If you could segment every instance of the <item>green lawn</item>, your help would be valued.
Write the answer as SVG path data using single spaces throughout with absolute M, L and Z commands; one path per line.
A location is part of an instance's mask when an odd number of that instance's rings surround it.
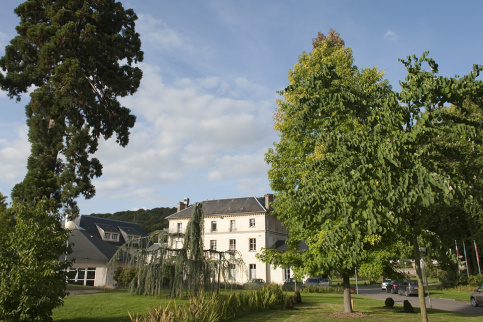
M 64 321 L 68 322 L 81 321 L 91 322 L 96 321 L 104 322 L 125 321 L 130 321 L 128 313 L 142 315 L 150 308 L 166 305 L 170 300 L 166 296 L 158 297 L 132 295 L 124 291 L 106 291 L 99 293 L 80 295 L 70 295 L 65 298 L 65 305 L 54 310 L 54 321 Z M 257 312 L 238 319 L 236 321 L 322 321 L 331 319 L 330 314 L 343 311 L 342 294 L 302 293 L 303 304 L 299 305 L 293 310 Z M 384 308 L 383 301 L 374 300 L 361 295 L 353 295 L 355 311 L 363 313 L 364 316 L 355 320 L 360 321 L 420 321 L 420 315 L 403 313 L 401 305 L 391 309 Z M 429 309 L 430 321 L 446 321 L 450 322 L 461 321 L 480 321 L 482 317 L 477 317 L 454 313 Z M 354 321 L 354 318 L 338 318 L 337 321 Z M 183 303 L 187 300 L 175 299 L 175 303 Z

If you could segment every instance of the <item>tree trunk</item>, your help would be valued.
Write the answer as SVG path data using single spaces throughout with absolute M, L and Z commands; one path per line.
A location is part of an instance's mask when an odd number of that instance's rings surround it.
M 350 283 L 350 276 L 348 272 L 344 271 L 342 277 L 343 275 L 343 290 L 344 308 L 344 312 L 348 313 L 352 313 L 353 312 L 351 302 Z
M 417 238 L 415 238 L 413 242 L 414 256 L 416 273 L 416 277 L 418 282 L 418 295 L 420 307 L 421 316 L 421 320 L 424 322 L 428 321 L 426 306 L 425 299 L 425 294 L 424 283 L 422 277 L 421 267 L 420 260 L 420 253 Z

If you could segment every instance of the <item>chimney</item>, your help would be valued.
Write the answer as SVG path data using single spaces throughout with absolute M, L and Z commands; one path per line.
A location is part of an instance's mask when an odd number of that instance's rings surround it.
M 266 194 L 265 197 L 265 207 L 268 211 L 270 209 L 270 205 L 273 201 L 274 195 L 272 194 Z
M 187 196 L 185 199 L 184 197 L 184 202 L 180 201 L 179 203 L 178 201 L 178 205 L 177 210 L 178 212 L 184 209 L 188 208 L 189 204 L 189 199 Z

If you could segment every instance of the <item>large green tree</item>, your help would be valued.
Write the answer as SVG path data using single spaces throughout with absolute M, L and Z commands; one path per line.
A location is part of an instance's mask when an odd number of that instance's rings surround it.
M 309 249 L 303 254 L 307 273 L 339 273 L 343 276 L 344 292 L 344 311 L 351 312 L 349 278 L 354 268 L 362 262 L 365 249 L 383 241 L 381 236 L 390 228 L 395 219 L 384 206 L 383 186 L 385 173 L 380 168 L 390 159 L 384 146 L 392 143 L 379 123 L 393 121 L 389 116 L 393 111 L 385 110 L 383 102 L 392 90 L 376 67 L 359 70 L 354 64 L 351 49 L 346 47 L 339 35 L 331 30 L 326 38 L 322 33 L 314 41 L 313 52 L 299 55 L 299 61 L 289 73 L 290 85 L 281 93 L 285 99 L 279 100 L 275 120 L 275 129 L 280 132 L 280 141 L 266 155 L 266 160 L 271 166 L 269 177 L 272 189 L 277 192 L 274 208 L 278 216 L 288 225 L 290 239 L 305 240 Z
M 46 197 L 54 208 L 65 207 L 65 211 L 75 215 L 78 211 L 75 199 L 81 194 L 86 198 L 92 198 L 96 191 L 90 179 L 102 175 L 102 164 L 90 155 L 97 151 L 99 138 L 109 139 L 115 132 L 117 142 L 122 146 L 128 145 L 129 131 L 136 121 L 129 109 L 121 105 L 117 98 L 133 94 L 139 86 L 143 71 L 134 65 L 144 59 L 139 35 L 135 30 L 136 14 L 130 9 L 124 9 L 121 3 L 111 0 L 27 0 L 14 10 L 21 20 L 16 29 L 18 34 L 5 49 L 5 54 L 0 60 L 0 66 L 5 73 L 0 74 L 0 86 L 12 98 L 20 100 L 21 94 L 30 90 L 30 101 L 26 106 L 27 121 L 31 151 L 27 166 L 28 170 L 23 182 L 13 187 L 12 196 L 25 200 Z

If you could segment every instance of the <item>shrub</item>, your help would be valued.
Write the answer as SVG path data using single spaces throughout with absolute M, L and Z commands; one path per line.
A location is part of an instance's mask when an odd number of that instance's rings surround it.
M 286 309 L 290 309 L 294 308 L 294 301 L 293 297 L 287 296 L 285 300 L 285 304 L 284 308 Z
M 296 291 L 295 293 L 294 291 L 293 299 L 294 303 L 302 303 L 300 291 Z
M 385 307 L 390 308 L 394 307 L 395 301 L 394 302 L 393 298 L 389 297 L 387 299 L 386 297 L 385 303 Z
M 408 300 L 404 300 L 403 305 L 405 314 L 406 313 L 414 313 L 414 309 L 410 302 Z
M 472 286 L 479 286 L 483 284 L 483 274 L 479 274 L 475 275 L 471 275 L 468 280 L 468 284 Z
M 315 293 L 331 293 L 342 294 L 343 292 L 343 287 L 341 286 L 315 286 L 311 285 L 311 286 L 304 287 L 302 291 L 304 292 Z
M 115 270 L 114 274 L 113 279 L 117 282 L 118 286 L 124 288 L 128 287 L 128 286 L 135 276 L 137 271 L 135 268 L 125 268 L 119 267 Z
M 15 201 L 11 209 L 0 208 L 0 321 L 50 321 L 53 309 L 63 303 L 63 298 L 66 294 L 66 278 L 65 269 L 72 265 L 69 261 L 64 261 L 64 255 L 71 249 L 67 245 L 67 240 L 70 233 L 60 227 L 61 218 L 60 214 L 49 211 L 46 202 L 40 201 L 33 203 Z

